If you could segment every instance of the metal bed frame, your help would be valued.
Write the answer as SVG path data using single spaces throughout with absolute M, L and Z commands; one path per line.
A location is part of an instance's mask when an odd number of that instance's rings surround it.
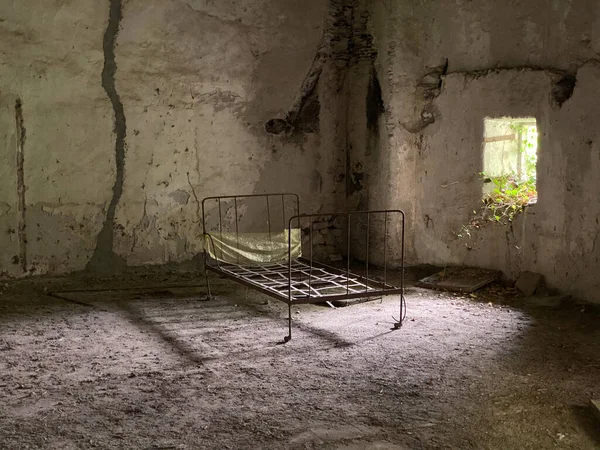
M 288 304 L 288 333 L 283 342 L 288 342 L 292 336 L 292 304 L 328 303 L 341 300 L 380 297 L 388 295 L 399 295 L 399 318 L 394 320 L 394 329 L 400 328 L 405 317 L 404 272 L 405 212 L 399 209 L 307 214 L 301 214 L 299 196 L 292 193 L 240 195 L 206 197 L 202 201 L 202 226 L 205 239 L 204 252 L 204 267 L 208 297 L 212 297 L 208 272 L 214 272 Z M 218 225 L 214 232 L 222 235 L 224 227 L 223 204 L 233 202 L 234 226 L 236 238 L 239 244 L 240 228 L 240 202 L 253 199 L 260 200 L 261 196 L 264 200 L 269 238 L 273 232 L 273 222 L 281 220 L 282 230 L 288 230 L 288 257 L 286 263 L 243 264 L 220 261 L 211 257 L 207 248 L 207 241 L 216 255 L 213 237 L 207 229 L 207 203 L 212 202 L 216 203 L 218 216 Z M 313 257 L 313 235 L 315 219 L 322 219 L 329 217 L 341 217 L 347 220 L 345 269 L 315 261 Z M 387 283 L 388 265 L 388 219 L 399 215 L 401 223 L 400 287 Z M 350 271 L 351 253 L 351 222 L 354 217 L 366 218 L 365 276 L 359 275 Z M 369 276 L 369 264 L 371 220 L 373 216 L 382 217 L 384 225 L 383 240 L 383 280 Z M 309 230 L 309 257 L 292 258 L 292 229 L 302 229 L 302 224 L 307 222 L 311 225 L 303 230 Z M 281 204 L 282 218 L 273 220 L 271 210 L 274 204 Z M 291 199 L 293 213 L 286 215 L 286 206 L 288 210 Z

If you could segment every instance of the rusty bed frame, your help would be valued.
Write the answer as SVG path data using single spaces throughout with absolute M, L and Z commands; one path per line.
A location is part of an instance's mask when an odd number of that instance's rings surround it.
M 288 260 L 282 263 L 242 264 L 221 261 L 211 257 L 205 243 L 203 255 L 208 298 L 212 297 L 208 272 L 211 271 L 284 302 L 288 305 L 288 333 L 283 342 L 288 342 L 292 336 L 292 305 L 297 304 L 323 303 L 351 299 L 365 299 L 390 295 L 399 295 L 399 317 L 394 319 L 393 329 L 400 328 L 405 317 L 404 272 L 405 213 L 398 209 L 306 214 L 301 214 L 299 196 L 293 193 L 237 195 L 205 197 L 202 201 L 202 229 L 205 242 L 209 242 L 215 248 L 212 233 L 222 233 L 224 226 L 223 203 L 233 203 L 234 227 L 238 241 L 241 233 L 239 207 L 242 201 L 264 199 L 268 233 L 271 237 L 274 221 L 279 221 L 288 232 Z M 346 219 L 346 246 L 345 269 L 316 261 L 313 257 L 313 228 L 315 221 L 326 217 L 340 217 Z M 401 222 L 400 286 L 388 284 L 388 220 L 398 216 Z M 364 276 L 352 272 L 350 267 L 351 257 L 351 224 L 354 217 L 366 218 L 365 272 Z M 383 219 L 384 226 L 383 237 L 383 265 L 378 268 L 383 271 L 383 279 L 369 275 L 370 232 L 371 220 L 375 216 Z M 302 224 L 309 222 L 308 242 L 309 248 L 308 257 L 292 258 L 292 229 L 302 229 Z M 218 229 L 207 230 L 207 205 L 214 201 L 218 215 Z M 275 220 L 270 213 L 274 204 L 280 204 L 282 217 Z M 291 201 L 293 213 L 285 215 Z

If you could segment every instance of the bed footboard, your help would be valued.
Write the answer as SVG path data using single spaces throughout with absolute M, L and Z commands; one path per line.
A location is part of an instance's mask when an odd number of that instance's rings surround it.
M 398 314 L 394 322 L 394 328 L 400 328 L 405 317 L 404 279 L 405 223 L 405 213 L 398 209 L 306 214 L 299 214 L 291 217 L 288 224 L 289 230 L 300 228 L 304 236 L 302 257 L 298 264 L 288 257 L 288 304 L 297 303 L 308 303 L 398 295 L 400 300 Z M 388 283 L 388 270 L 391 260 L 400 272 L 395 284 Z M 329 255 L 314 250 L 316 246 L 332 252 L 329 264 L 321 261 Z M 329 235 L 335 235 L 336 247 L 328 244 L 333 241 L 323 237 Z M 390 241 L 393 234 L 396 238 L 394 242 L 395 252 L 391 251 Z M 292 244 L 290 240 L 288 249 L 291 256 Z M 315 254 L 322 260 L 316 261 Z M 337 254 L 336 250 L 341 250 L 341 254 Z

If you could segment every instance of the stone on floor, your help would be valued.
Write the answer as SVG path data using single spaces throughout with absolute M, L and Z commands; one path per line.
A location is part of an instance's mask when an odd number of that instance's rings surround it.
M 596 417 L 600 420 L 600 399 L 596 400 L 591 400 L 591 407 Z
M 534 295 L 536 291 L 539 287 L 543 285 L 544 281 L 543 275 L 537 273 L 524 271 L 520 274 L 515 286 L 524 296 L 530 296 Z

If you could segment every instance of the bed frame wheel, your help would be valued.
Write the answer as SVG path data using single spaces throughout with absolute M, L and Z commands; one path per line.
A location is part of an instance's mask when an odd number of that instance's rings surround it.
M 394 324 L 394 329 L 396 330 L 401 328 L 402 326 L 402 322 L 397 322 L 395 323 Z
M 216 300 L 217 297 L 215 295 L 207 294 L 205 295 L 200 297 L 199 300 L 199 301 L 204 302 L 209 301 Z

